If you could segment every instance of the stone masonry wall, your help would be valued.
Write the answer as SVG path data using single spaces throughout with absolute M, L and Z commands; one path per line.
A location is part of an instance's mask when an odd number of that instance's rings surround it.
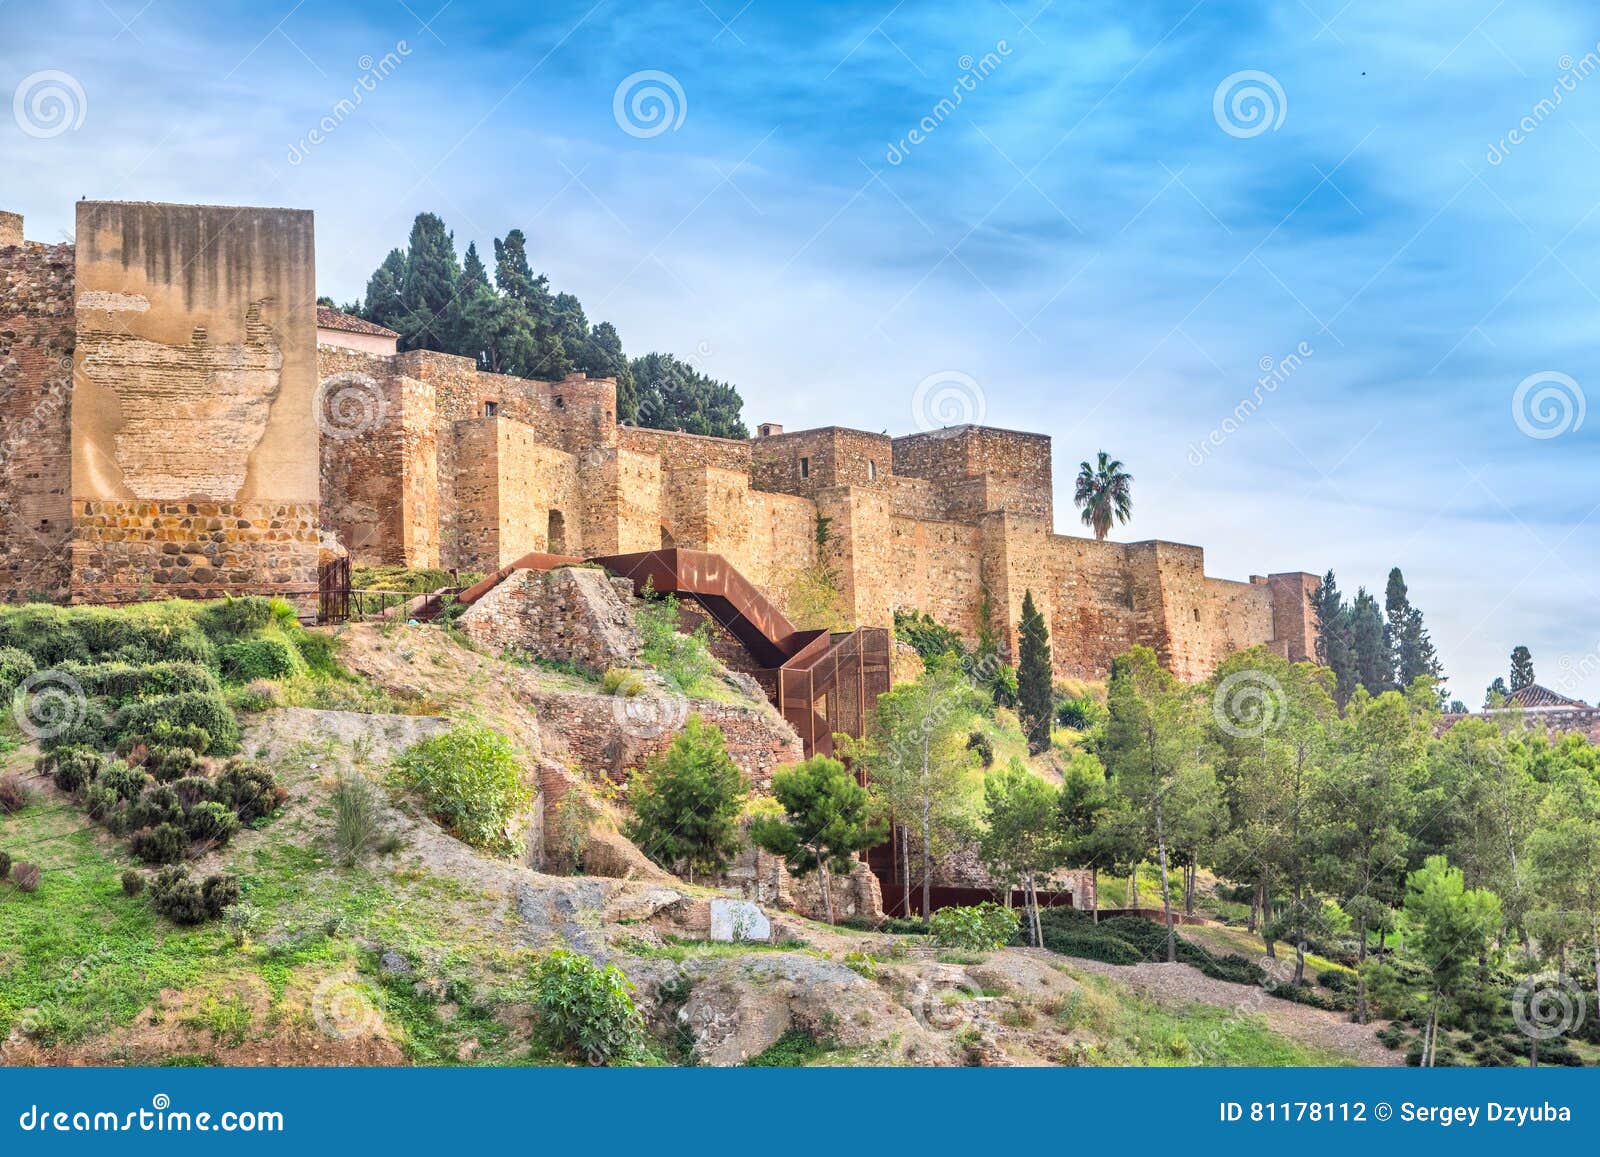
M 15 602 L 37 597 L 59 602 L 66 597 L 69 585 L 71 401 L 75 336 L 73 247 L 23 242 L 21 217 L 0 213 L 0 601 Z

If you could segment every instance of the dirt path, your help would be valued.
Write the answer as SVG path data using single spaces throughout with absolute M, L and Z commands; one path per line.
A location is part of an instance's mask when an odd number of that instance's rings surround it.
M 1365 1066 L 1395 1066 L 1403 1063 L 1403 1053 L 1385 1048 L 1376 1038 L 1377 1023 L 1364 1026 L 1350 1022 L 1344 1015 L 1273 997 L 1258 986 L 1232 983 L 1207 976 L 1191 965 L 1145 962 L 1133 965 L 1119 965 L 1068 957 L 1072 967 L 1115 979 L 1164 1003 L 1199 1002 L 1261 1016 L 1270 1028 L 1301 1044 L 1344 1054 Z

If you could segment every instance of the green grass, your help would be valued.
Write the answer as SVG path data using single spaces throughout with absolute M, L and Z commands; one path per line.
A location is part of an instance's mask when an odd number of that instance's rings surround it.
M 165 988 L 182 989 L 199 983 L 232 953 L 228 933 L 219 925 L 183 930 L 156 918 L 144 897 L 124 897 L 119 876 L 131 862 L 114 857 L 85 816 L 69 805 L 52 802 L 31 807 L 0 821 L 0 848 L 39 864 L 44 872 L 39 890 L 29 896 L 0 883 L 0 1038 L 25 1018 L 38 1026 L 34 1035 L 45 1043 L 76 1041 L 130 1021 Z
M 1068 997 L 1039 1007 L 1065 1029 L 1085 1029 L 1099 1038 L 1098 1043 L 1085 1046 L 1074 1059 L 1079 1064 L 1121 1066 L 1345 1066 L 1354 1063 L 1343 1054 L 1302 1045 L 1272 1030 L 1263 1017 L 1200 1003 L 1164 1004 L 1130 991 L 1104 977 L 1063 969 L 1078 980 L 1081 987 Z
M 804 941 L 790 940 L 772 942 L 746 941 L 737 943 L 665 936 L 663 944 L 657 945 L 633 938 L 626 945 L 629 954 L 643 958 L 664 959 L 679 962 L 692 958 L 733 958 L 753 953 L 802 951 L 817 955 Z
M 800 1029 L 789 1029 L 768 1048 L 746 1061 L 746 1067 L 803 1067 L 825 1058 L 833 1051 L 814 1037 L 810 1032 Z

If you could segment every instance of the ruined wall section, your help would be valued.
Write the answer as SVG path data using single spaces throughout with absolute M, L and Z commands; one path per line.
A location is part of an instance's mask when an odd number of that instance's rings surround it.
M 0 212 L 0 602 L 18 602 L 34 598 L 61 601 L 67 597 L 70 577 L 70 432 L 75 335 L 73 246 L 24 243 L 20 216 Z
M 305 211 L 96 202 L 78 203 L 75 278 L 77 321 L 72 439 L 73 546 L 71 596 L 88 602 L 148 597 L 215 597 L 240 588 L 262 593 L 315 590 L 319 543 L 320 459 L 315 407 L 317 384 L 313 216 Z

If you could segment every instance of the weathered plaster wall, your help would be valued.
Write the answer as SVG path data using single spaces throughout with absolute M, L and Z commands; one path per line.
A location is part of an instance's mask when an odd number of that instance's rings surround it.
M 116 599 L 166 594 L 203 598 L 242 588 L 271 591 L 315 588 L 321 479 L 315 405 L 317 385 L 313 224 L 310 212 L 80 201 L 77 212 L 75 284 L 77 315 L 72 433 L 73 598 Z

